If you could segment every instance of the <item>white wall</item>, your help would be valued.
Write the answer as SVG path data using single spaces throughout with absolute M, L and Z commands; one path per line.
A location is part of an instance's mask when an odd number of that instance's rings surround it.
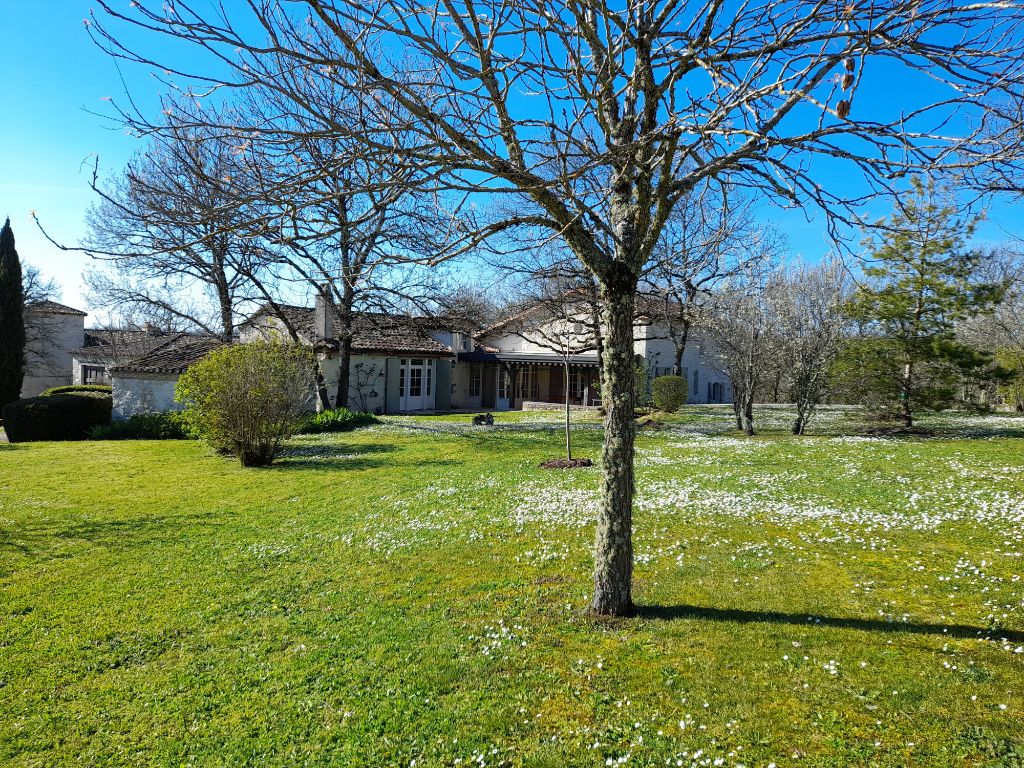
M 374 413 L 378 408 L 383 412 L 385 408 L 386 397 L 385 382 L 386 356 L 352 355 L 350 363 L 349 396 L 349 410 L 366 410 Z M 328 394 L 332 405 L 336 405 L 340 366 L 340 357 L 336 354 L 328 356 L 321 354 L 318 357 L 325 380 Z
M 144 376 L 140 374 L 128 374 L 124 376 L 112 376 L 113 398 L 112 420 L 121 421 L 138 414 L 153 413 L 182 410 L 182 405 L 174 401 L 174 389 L 179 376 L 174 374 Z
M 702 350 L 703 339 L 696 333 L 691 331 L 684 354 L 682 364 L 685 370 L 689 391 L 688 402 L 692 404 L 708 403 L 708 383 L 720 383 L 724 391 L 720 402 L 729 403 L 732 399 L 732 388 L 727 376 L 711 364 L 712 362 Z M 643 326 L 636 329 L 635 351 L 645 359 L 650 368 L 656 368 L 658 375 L 675 366 L 675 350 L 673 342 L 666 337 L 665 331 L 655 326 Z M 694 387 L 694 376 L 695 372 L 697 376 L 697 388 Z
M 72 384 L 72 363 L 71 350 L 84 346 L 84 316 L 35 312 L 27 312 L 25 316 L 26 328 L 26 366 L 21 397 L 33 397 L 51 387 Z

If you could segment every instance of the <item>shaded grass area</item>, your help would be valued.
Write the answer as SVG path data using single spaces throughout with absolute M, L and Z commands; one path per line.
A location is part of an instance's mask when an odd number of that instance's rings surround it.
M 726 409 L 691 408 L 671 418 L 671 429 L 640 434 L 637 459 L 636 580 L 639 617 L 603 622 L 586 617 L 597 470 L 543 471 L 535 465 L 559 454 L 561 436 L 543 424 L 504 429 L 446 431 L 450 418 L 397 419 L 360 432 L 301 438 L 277 467 L 247 471 L 191 441 L 0 445 L 0 765 L 575 765 L 816 765 L 1013 765 L 1024 749 L 1024 484 L 1020 440 L 1005 436 L 1014 423 L 954 415 L 935 425 L 946 437 L 895 440 L 840 436 L 849 413 L 821 423 L 819 436 L 789 438 L 784 410 L 758 413 L 772 432 L 749 441 L 729 433 Z M 599 457 L 599 430 L 577 432 L 579 454 Z

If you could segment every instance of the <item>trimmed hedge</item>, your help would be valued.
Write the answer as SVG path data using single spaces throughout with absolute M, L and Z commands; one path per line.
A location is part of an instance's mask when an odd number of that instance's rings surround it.
M 4 427 L 9 441 L 13 443 L 52 440 L 85 440 L 94 427 L 111 423 L 112 397 L 108 394 L 94 391 L 55 394 L 24 399 L 9 404 L 3 408 Z
M 682 376 L 666 375 L 654 379 L 652 385 L 652 392 L 654 405 L 660 411 L 668 413 L 676 412 L 686 403 L 688 395 L 688 388 L 687 381 Z
M 339 408 L 310 414 L 300 422 L 296 430 L 297 434 L 315 434 L 331 432 L 343 432 L 378 423 L 380 422 L 373 414 L 362 412 L 353 412 L 345 408 Z
M 87 392 L 95 392 L 107 394 L 112 394 L 112 385 L 64 385 L 50 388 L 40 393 L 40 397 L 56 395 L 57 394 L 65 394 Z
M 182 412 L 171 412 L 135 415 L 125 420 L 97 426 L 91 429 L 89 435 L 93 440 L 120 440 L 124 439 L 145 440 L 175 440 L 194 439 L 198 437 L 191 428 Z

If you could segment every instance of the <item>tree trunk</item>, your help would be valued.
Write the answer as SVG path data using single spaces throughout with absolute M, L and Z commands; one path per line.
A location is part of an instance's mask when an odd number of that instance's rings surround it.
M 901 419 L 905 427 L 909 427 L 913 426 L 913 420 L 911 404 L 912 379 L 913 369 L 912 363 L 905 363 L 901 386 Z
M 804 412 L 798 406 L 798 414 L 792 429 L 792 434 L 799 436 L 804 434 L 806 420 Z
M 743 431 L 742 405 L 743 395 L 742 391 L 734 386 L 733 408 L 737 431 Z
M 317 388 L 317 396 L 319 405 L 321 410 L 330 410 L 331 406 L 326 384 L 321 367 L 319 362 L 314 362 L 314 369 L 315 377 Z
M 682 329 L 679 335 L 675 340 L 675 370 L 676 375 L 682 376 L 683 366 L 683 360 L 688 341 L 688 337 L 691 323 L 685 320 L 682 324 Z
M 572 458 L 571 445 L 570 416 L 569 368 L 569 364 L 566 360 L 564 367 L 565 383 L 564 402 L 565 400 L 565 426 L 566 456 L 567 460 L 571 462 Z
M 216 235 L 212 240 L 208 239 L 207 244 L 210 249 L 213 284 L 217 297 L 219 316 L 221 328 L 221 338 L 228 343 L 232 341 L 234 330 L 233 302 L 226 269 L 227 255 L 227 247 Z
M 753 398 L 752 393 L 745 398 L 743 413 L 743 430 L 747 436 L 751 436 L 755 435 L 753 411 Z
M 602 287 L 604 340 L 603 363 L 602 402 L 606 411 L 602 455 L 603 468 L 595 547 L 594 595 L 590 607 L 591 612 L 602 615 L 627 616 L 634 612 L 631 590 L 633 555 L 631 534 L 634 485 L 634 353 L 633 322 L 635 282 L 621 277 L 609 285 L 607 280 Z
M 336 408 L 349 407 L 353 329 L 354 316 L 353 309 L 355 298 L 355 291 L 347 281 L 342 290 L 336 307 L 336 314 L 339 326 L 339 375 L 336 399 Z
M 336 398 L 336 408 L 347 408 L 349 404 L 349 395 L 351 372 L 352 339 L 351 332 L 344 333 L 339 340 L 339 377 Z
M 742 411 L 743 431 L 748 436 L 753 436 L 755 432 L 754 427 L 753 405 L 755 396 L 755 384 L 756 380 L 753 370 L 748 370 L 743 392 Z

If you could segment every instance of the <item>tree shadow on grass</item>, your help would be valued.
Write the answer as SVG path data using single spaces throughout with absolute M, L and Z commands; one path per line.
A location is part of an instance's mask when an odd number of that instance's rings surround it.
M 73 541 L 83 541 L 95 546 L 114 548 L 145 545 L 173 540 L 180 540 L 185 532 L 198 525 L 207 526 L 220 526 L 222 522 L 214 523 L 211 519 L 215 513 L 204 512 L 187 514 L 157 515 L 117 519 L 52 522 L 19 526 L 0 536 L 0 552 L 5 549 L 30 557 L 37 557 L 49 550 L 58 549 L 62 551 L 53 555 L 56 559 L 74 557 L 76 553 L 64 550 L 60 542 Z
M 395 446 L 389 444 L 374 443 L 370 444 L 312 444 L 287 446 L 269 469 L 280 471 L 308 468 L 317 469 L 368 469 L 382 466 L 388 463 L 384 458 L 374 455 L 392 453 L 397 450 Z
M 383 455 L 398 451 L 394 445 L 381 443 L 364 444 L 320 444 L 294 445 L 287 447 L 269 469 L 281 472 L 312 469 L 329 470 L 362 470 L 382 467 L 458 466 L 462 461 L 437 459 L 418 459 L 407 461 L 396 461 Z
M 657 620 L 699 619 L 738 624 L 782 624 L 806 627 L 826 627 L 884 633 L 907 633 L 967 639 L 1005 640 L 1015 643 L 1024 642 L 1024 631 L 981 627 L 956 624 L 933 624 L 913 622 L 907 623 L 858 618 L 822 616 L 772 611 L 756 611 L 683 605 L 668 606 L 637 606 L 637 616 L 644 619 Z

